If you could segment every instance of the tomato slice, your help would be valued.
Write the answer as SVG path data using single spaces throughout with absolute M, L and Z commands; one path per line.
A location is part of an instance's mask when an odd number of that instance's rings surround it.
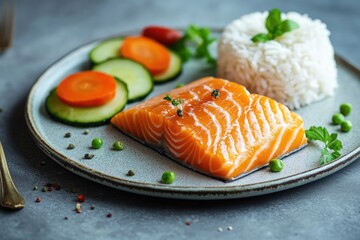
M 142 32 L 142 35 L 146 37 L 151 38 L 167 46 L 171 45 L 178 41 L 181 37 L 181 33 L 173 29 L 165 27 L 159 26 L 149 26 L 145 28 L 144 28 Z

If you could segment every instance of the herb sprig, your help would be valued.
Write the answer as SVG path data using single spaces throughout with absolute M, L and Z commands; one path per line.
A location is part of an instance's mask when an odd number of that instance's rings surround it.
M 342 149 L 342 142 L 338 139 L 337 138 L 338 134 L 336 133 L 329 134 L 328 130 L 324 127 L 317 126 L 311 126 L 310 129 L 306 130 L 305 133 L 307 138 L 311 141 L 315 141 L 317 140 L 323 142 L 325 145 L 321 152 L 322 155 L 320 161 L 320 165 L 323 165 L 328 163 L 334 160 L 342 155 L 338 152 Z
M 178 108 L 176 112 L 179 117 L 182 117 L 183 116 L 183 112 L 182 108 L 180 104 L 184 103 L 184 100 L 180 98 L 176 99 L 175 98 L 171 98 L 171 97 L 168 93 L 163 99 L 167 101 L 170 101 L 173 106 L 178 106 Z
M 163 99 L 171 102 L 173 104 L 171 105 L 178 106 L 180 103 L 181 105 L 184 101 L 184 100 L 179 98 L 177 99 L 174 98 L 174 99 L 169 96 L 171 95 L 167 94 Z
M 282 21 L 281 18 L 281 11 L 278 9 L 274 9 L 270 10 L 267 18 L 265 24 L 267 31 L 268 29 L 268 33 L 260 33 L 252 37 L 251 39 L 254 43 L 261 42 L 266 42 L 272 40 L 273 40 L 287 32 L 289 32 L 299 28 L 299 25 L 295 22 L 291 20 L 287 19 Z
M 209 47 L 216 39 L 211 37 L 211 32 L 208 28 L 204 28 L 194 25 L 190 25 L 185 31 L 183 37 L 178 41 L 171 47 L 181 58 L 183 62 L 188 61 L 192 57 L 200 59 L 205 59 L 207 63 L 212 65 L 216 65 L 216 60 L 209 51 Z

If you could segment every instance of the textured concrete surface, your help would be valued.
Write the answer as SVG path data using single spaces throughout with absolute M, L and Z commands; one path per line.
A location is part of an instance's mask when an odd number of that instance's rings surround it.
M 39 74 L 54 61 L 76 47 L 86 42 L 150 24 L 163 24 L 171 26 L 185 26 L 191 23 L 209 26 L 221 27 L 245 13 L 279 7 L 285 11 L 295 10 L 323 20 L 332 32 L 331 38 L 336 51 L 360 68 L 359 42 L 360 22 L 360 1 L 354 0 L 332 1 L 328 0 L 284 1 L 267 0 L 237 1 L 221 1 L 217 0 L 205 1 L 86 1 L 23 0 L 17 2 L 16 36 L 13 47 L 0 57 L 0 106 L 3 110 L 0 114 L 0 138 L 5 148 L 10 169 L 17 185 L 27 201 L 26 208 L 20 211 L 8 211 L 0 208 L 0 239 L 220 239 L 360 239 L 360 160 L 354 163 L 339 172 L 324 179 L 294 189 L 265 196 L 227 201 L 210 201 L 206 202 L 170 200 L 145 197 L 115 190 L 90 182 L 67 171 L 56 164 L 37 148 L 27 129 L 24 119 L 24 106 L 28 92 Z M 77 189 L 87 197 L 83 207 L 84 211 L 80 214 L 73 212 L 76 194 L 68 191 Z M 62 185 L 61 191 L 45 192 L 31 190 L 35 184 L 40 186 L 48 182 L 57 182 Z M 34 203 L 35 197 L 41 197 L 42 203 Z M 40 161 L 46 161 L 46 166 L 40 166 Z M 232 232 L 227 230 L 227 226 L 233 226 Z M 112 218 L 106 218 L 107 213 L 112 213 Z M 191 221 L 191 226 L 186 225 L 184 221 Z M 94 210 L 90 210 L 91 205 L 97 206 Z M 219 227 L 224 228 L 223 232 L 218 232 Z

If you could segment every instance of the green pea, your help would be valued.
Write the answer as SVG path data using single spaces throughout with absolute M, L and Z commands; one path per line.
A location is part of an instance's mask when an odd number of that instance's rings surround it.
M 342 122 L 341 125 L 341 131 L 345 132 L 349 132 L 352 128 L 352 123 L 348 120 L 346 120 Z
M 170 171 L 167 171 L 163 173 L 161 180 L 162 183 L 166 184 L 170 184 L 174 182 L 176 178 L 176 174 L 174 172 Z
M 332 123 L 335 125 L 340 125 L 345 119 L 343 114 L 339 113 L 335 114 L 332 116 Z
M 349 115 L 351 113 L 352 109 L 352 105 L 349 103 L 344 103 L 340 105 L 340 112 L 345 116 Z
M 114 142 L 112 146 L 114 150 L 120 151 L 124 149 L 124 144 L 122 142 L 118 141 L 117 141 L 115 142 Z
M 270 168 L 271 171 L 274 172 L 279 172 L 283 169 L 284 165 L 283 161 L 279 159 L 274 159 L 272 160 L 271 160 L 269 164 Z
M 92 148 L 97 149 L 101 148 L 101 147 L 103 144 L 103 140 L 99 138 L 95 138 L 93 139 L 91 144 Z

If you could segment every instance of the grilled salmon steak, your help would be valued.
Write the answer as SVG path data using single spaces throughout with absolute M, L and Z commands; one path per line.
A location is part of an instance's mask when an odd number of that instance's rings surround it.
M 111 120 L 112 124 L 128 135 L 156 149 L 160 150 L 169 157 L 191 168 L 210 176 L 224 180 L 232 180 L 268 164 L 271 159 L 285 156 L 307 144 L 302 118 L 281 104 L 267 97 L 249 93 L 244 87 L 236 83 L 221 79 L 210 77 L 206 77 L 143 102 L 116 115 Z

